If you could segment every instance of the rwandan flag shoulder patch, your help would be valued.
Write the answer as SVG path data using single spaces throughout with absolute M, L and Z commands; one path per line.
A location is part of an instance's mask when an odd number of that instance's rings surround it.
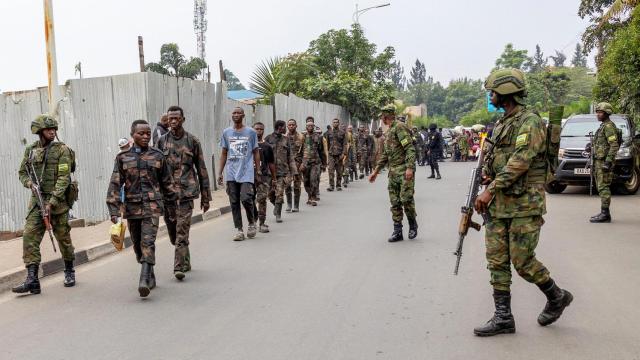
M 519 134 L 516 140 L 516 147 L 519 147 L 528 145 L 528 143 L 529 139 L 528 134 Z

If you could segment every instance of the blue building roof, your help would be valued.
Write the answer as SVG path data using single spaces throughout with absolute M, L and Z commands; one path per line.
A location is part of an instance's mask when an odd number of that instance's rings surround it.
M 229 90 L 231 91 L 227 91 L 227 97 L 234 100 L 248 100 L 260 98 L 261 96 L 257 93 L 253 91 L 249 90 Z

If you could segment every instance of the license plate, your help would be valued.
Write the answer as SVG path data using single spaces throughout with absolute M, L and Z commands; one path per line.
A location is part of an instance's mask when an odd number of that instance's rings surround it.
M 577 175 L 591 175 L 590 168 L 575 168 L 574 170 L 574 174 Z

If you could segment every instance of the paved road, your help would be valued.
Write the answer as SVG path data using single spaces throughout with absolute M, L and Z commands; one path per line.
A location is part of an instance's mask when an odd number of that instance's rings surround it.
M 459 277 L 452 276 L 459 206 L 464 195 L 470 164 L 443 163 L 444 181 L 427 180 L 423 169 L 418 173 L 417 200 L 421 226 L 418 240 L 387 244 L 390 226 L 384 176 L 373 186 L 360 181 L 342 193 L 323 194 L 321 206 L 285 217 L 285 224 L 272 224 L 273 233 L 240 243 L 230 241 L 233 233 L 229 215 L 192 228 L 192 253 L 195 269 L 183 284 L 171 278 L 172 251 L 166 238 L 159 241 L 159 286 L 146 301 L 137 297 L 138 267 L 130 250 L 78 269 L 79 284 L 73 289 L 62 288 L 60 275 L 44 280 L 43 295 L 16 298 L 9 293 L 0 298 L 0 359 L 14 359 L 424 359 L 640 359 L 639 263 L 640 255 L 640 196 L 613 198 L 614 224 L 592 225 L 586 221 L 598 208 L 597 197 L 590 198 L 582 191 L 549 197 L 549 212 L 538 253 L 560 285 L 571 289 L 576 299 L 559 322 L 545 329 L 537 325 L 536 318 L 546 301 L 537 288 L 516 277 L 513 289 L 517 335 L 488 338 L 473 337 L 472 328 L 491 317 L 492 303 L 480 234 L 469 235 Z

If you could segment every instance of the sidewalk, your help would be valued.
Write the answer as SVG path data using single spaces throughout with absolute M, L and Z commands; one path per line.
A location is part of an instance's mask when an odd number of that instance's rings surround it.
M 71 235 L 76 255 L 75 266 L 86 263 L 116 252 L 110 240 L 109 230 L 111 225 L 111 221 L 105 221 L 92 226 L 72 228 Z M 26 272 L 22 259 L 22 237 L 0 242 L 0 252 L 3 260 L 0 264 L 0 293 L 9 289 L 24 280 Z M 200 207 L 200 200 L 195 200 L 194 209 L 192 220 L 193 224 L 212 219 L 231 211 L 225 189 L 212 192 L 211 209 L 203 216 Z M 42 261 L 41 266 L 41 277 L 50 275 L 63 270 L 64 265 L 59 252 L 54 253 L 48 234 L 45 233 L 41 246 Z M 166 233 L 166 225 L 161 217 L 158 235 Z M 127 230 L 125 246 L 130 248 L 131 242 Z M 59 246 L 56 241 L 56 249 Z

